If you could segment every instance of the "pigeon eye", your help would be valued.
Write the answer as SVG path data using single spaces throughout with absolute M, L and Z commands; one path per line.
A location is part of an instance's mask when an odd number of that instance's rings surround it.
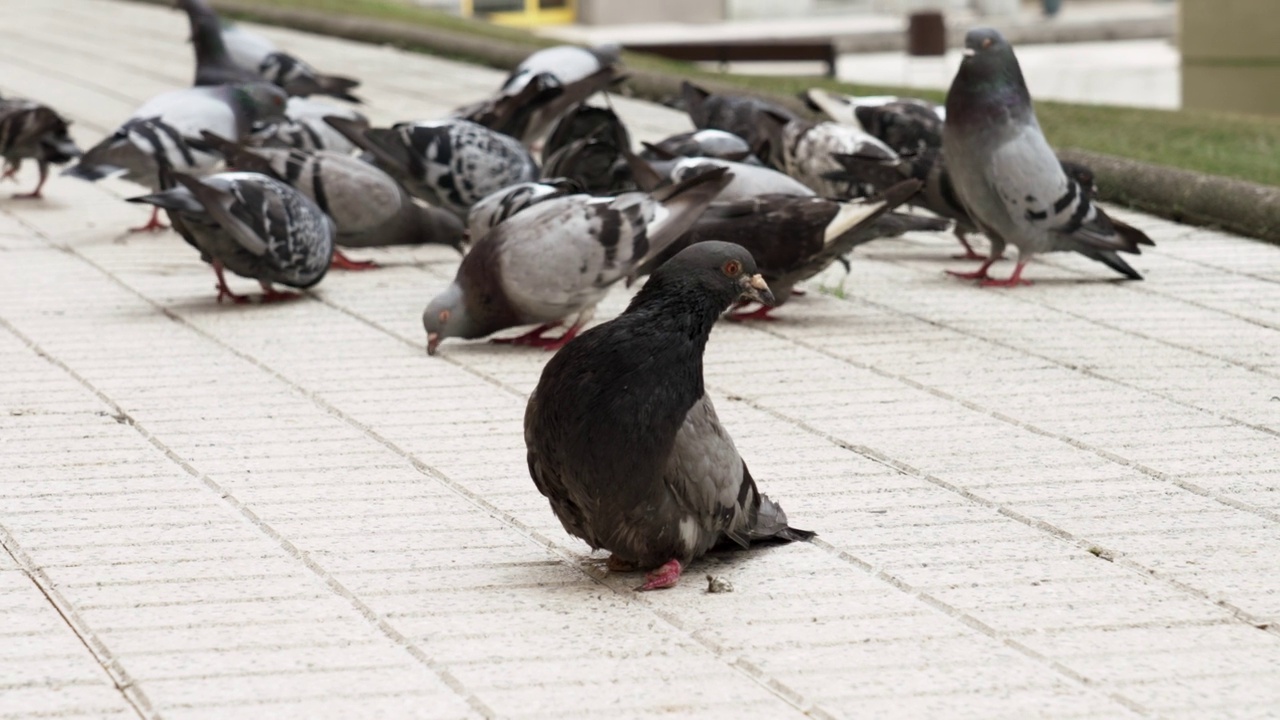
M 438 316 L 439 322 L 443 325 L 447 324 L 450 316 L 450 311 L 446 309 L 441 311 Z
M 742 266 L 740 262 L 736 260 L 729 260 L 724 264 L 723 269 L 724 274 L 730 277 L 736 277 L 742 272 Z
M 985 38 L 982 42 L 982 48 L 985 49 L 989 48 L 992 44 L 992 40 L 989 38 Z

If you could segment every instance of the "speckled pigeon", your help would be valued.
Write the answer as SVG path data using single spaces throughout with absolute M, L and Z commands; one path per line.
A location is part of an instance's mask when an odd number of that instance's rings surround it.
M 461 251 L 465 231 L 461 222 L 449 211 L 418 204 L 395 180 L 381 170 L 352 156 L 333 152 L 275 148 L 249 148 L 205 132 L 204 138 L 225 157 L 228 166 L 238 170 L 259 172 L 283 181 L 302 192 L 333 220 L 335 227 L 334 244 L 343 247 L 357 248 L 396 245 L 443 244 Z M 373 263 L 352 261 L 335 248 L 333 267 L 352 270 L 376 267 Z
M 370 128 L 368 120 L 364 115 L 348 107 L 309 98 L 290 97 L 286 103 L 284 119 L 254 130 L 248 142 L 253 145 L 265 147 L 290 147 L 305 150 L 325 150 L 347 154 L 353 153 L 357 146 L 325 121 L 325 117 L 337 117 L 346 119 L 355 127 Z
M 154 194 L 131 198 L 130 202 L 145 203 L 167 210 L 174 225 L 187 242 L 199 250 L 203 259 L 212 264 L 217 278 L 218 302 L 227 297 L 236 303 L 248 302 L 248 297 L 230 292 L 223 274 L 224 268 L 244 277 L 258 280 L 263 290 L 262 302 L 296 298 L 297 294 L 273 290 L 272 283 L 298 288 L 308 288 L 320 282 L 329 267 L 333 248 L 333 229 L 331 221 L 309 198 L 283 182 L 255 172 L 224 172 L 201 179 L 175 171 L 176 187 Z
M 863 123 L 862 118 L 868 109 L 890 106 L 900 107 L 906 105 L 911 105 L 930 114 L 940 122 L 946 122 L 946 111 L 945 107 L 924 99 L 899 96 L 856 96 L 834 93 L 818 88 L 812 88 L 801 94 L 801 98 L 810 108 L 825 114 L 834 121 L 855 126 L 870 131 Z
M 243 140 L 256 123 L 273 122 L 282 118 L 287 96 L 280 88 L 265 82 L 190 88 L 163 93 L 149 100 L 113 133 L 85 152 L 64 174 L 93 182 L 122 172 L 124 178 L 155 190 L 166 189 L 173 186 L 167 177 L 174 172 L 201 175 L 214 171 L 222 159 L 203 140 L 200 134 L 204 130 L 235 140 Z M 156 207 L 148 224 L 133 230 L 146 231 L 166 228 L 159 221 Z
M 70 122 L 49 107 L 33 101 L 14 97 L 0 98 L 0 156 L 5 160 L 5 167 L 0 179 L 9 179 L 15 176 L 25 159 L 33 159 L 39 164 L 39 182 L 33 192 L 13 195 L 14 199 L 41 199 L 49 164 L 65 164 L 80 155 L 81 151 L 70 137 L 68 130 Z
M 717 169 L 652 193 L 634 192 L 610 198 L 574 194 L 542 202 L 505 220 L 476 242 L 464 258 L 451 285 L 430 302 L 422 317 L 428 337 L 428 352 L 433 354 L 445 337 L 480 338 L 506 328 L 540 323 L 532 332 L 502 342 L 557 349 L 574 337 L 594 312 L 595 307 L 613 285 L 677 239 L 692 224 L 728 181 L 726 170 Z M 545 337 L 545 333 L 573 317 L 570 327 L 559 337 Z
M 788 301 L 795 285 L 813 277 L 857 246 L 879 238 L 898 234 L 902 231 L 895 222 L 879 222 L 894 208 L 902 204 L 919 189 L 919 181 L 907 180 L 875 199 L 843 202 L 820 198 L 783 195 L 761 195 L 745 200 L 713 203 L 679 240 L 639 270 L 637 274 L 652 272 L 687 247 L 700 242 L 722 240 L 742 245 L 751 253 L 759 270 L 773 291 L 775 302 L 752 311 L 734 314 L 735 319 L 772 319 L 768 312 Z
M 729 242 L 704 242 L 687 248 L 655 272 L 622 315 L 580 335 L 549 360 L 529 401 L 524 420 L 530 475 L 567 532 L 611 553 L 611 570 L 651 569 L 639 591 L 673 587 L 688 564 L 719 544 L 746 547 L 755 542 L 808 540 L 814 533 L 791 528 L 781 507 L 762 494 L 718 417 L 704 386 L 703 355 L 712 327 L 725 309 L 741 298 L 768 304 L 773 299 L 749 252 Z
M 467 229 L 469 240 L 474 243 L 480 240 L 494 227 L 517 213 L 542 202 L 556 198 L 583 193 L 582 187 L 574 181 L 563 178 L 551 178 L 536 182 L 520 183 L 503 189 L 484 198 L 472 206 L 468 216 Z
M 1089 197 L 1076 180 L 1066 174 L 1039 127 L 1014 50 L 998 31 L 981 27 L 967 33 L 965 55 L 947 97 L 947 121 L 943 133 L 943 150 L 957 196 L 975 224 L 991 241 L 991 254 L 975 273 L 952 273 L 967 279 L 979 279 L 983 285 L 1012 286 L 1029 283 L 1020 277 L 1026 264 L 1036 253 L 1073 250 L 1100 262 L 1133 280 L 1142 277 L 1119 256 L 1118 252 L 1140 253 L 1140 245 L 1155 245 L 1142 231 L 1108 217 Z M 992 280 L 987 273 L 990 266 L 1002 256 L 1008 242 L 1018 247 L 1018 264 L 1008 280 Z
M 516 139 L 469 121 L 456 119 L 399 123 L 390 128 L 364 129 L 346 119 L 329 117 L 325 120 L 358 146 L 372 154 L 377 165 L 401 182 L 412 194 L 437 206 L 447 208 L 464 220 L 471 206 L 486 196 L 511 185 L 539 179 L 539 168 L 526 148 Z
M 829 179 L 828 174 L 843 168 L 834 156 L 838 154 L 856 155 L 868 159 L 896 163 L 898 155 L 880 140 L 857 128 L 834 122 L 813 123 L 792 119 L 766 111 L 762 116 L 769 154 L 767 162 L 814 190 L 820 196 L 840 199 L 868 195 L 876 191 L 870 182 L 841 183 Z

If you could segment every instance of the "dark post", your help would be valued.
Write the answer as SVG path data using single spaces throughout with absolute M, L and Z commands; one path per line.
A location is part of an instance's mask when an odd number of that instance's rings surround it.
M 909 14 L 907 34 L 907 51 L 910 56 L 941 56 L 946 54 L 946 31 L 944 17 L 941 12 L 932 11 Z

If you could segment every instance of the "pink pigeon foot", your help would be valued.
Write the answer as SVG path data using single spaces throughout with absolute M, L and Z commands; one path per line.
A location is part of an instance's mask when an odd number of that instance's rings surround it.
M 648 573 L 644 584 L 637 588 L 638 591 L 646 591 L 674 587 L 678 582 L 683 568 L 678 560 L 673 559 L 658 568 Z
M 1021 274 L 1026 263 L 1023 261 L 1018 263 L 1013 273 L 1008 279 L 1002 280 L 987 278 L 982 279 L 980 283 L 980 287 L 1007 287 L 1028 286 L 1032 285 L 1032 281 L 1022 279 Z
M 130 228 L 129 231 L 134 233 L 141 232 L 156 232 L 168 229 L 170 227 L 159 221 L 159 207 L 154 207 L 152 213 L 150 220 L 145 224 L 141 226 Z
M 297 299 L 301 297 L 301 293 L 280 291 L 275 290 L 268 282 L 259 281 L 263 291 L 262 302 L 264 304 L 268 303 L 288 301 Z
M 961 272 L 948 270 L 947 273 L 957 278 L 969 280 L 989 280 L 988 270 L 995 261 L 993 258 L 986 258 L 978 270 L 971 272 Z
M 213 266 L 217 280 L 216 288 L 218 292 L 216 300 L 220 305 L 225 297 L 235 304 L 244 304 L 249 302 L 249 298 L 244 295 L 240 295 L 235 293 L 230 290 L 225 280 L 223 267 L 220 262 L 214 261 Z
M 371 270 L 380 267 L 377 263 L 371 260 L 367 261 L 357 261 L 349 258 L 335 247 L 330 268 L 335 269 L 353 271 Z

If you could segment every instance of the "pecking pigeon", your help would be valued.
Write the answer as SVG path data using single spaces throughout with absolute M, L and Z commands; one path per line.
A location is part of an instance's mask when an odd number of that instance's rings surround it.
M 651 569 L 639 591 L 674 587 L 685 567 L 716 545 L 732 543 L 745 548 L 754 542 L 808 540 L 814 533 L 790 528 L 783 509 L 760 493 L 746 465 L 719 419 L 704 387 L 703 355 L 713 324 L 732 303 L 743 298 L 767 304 L 773 299 L 750 254 L 740 246 L 723 242 L 704 242 L 687 248 L 656 271 L 620 316 L 588 331 L 567 345 L 548 362 L 527 406 L 524 425 L 530 475 L 567 532 L 611 553 L 610 569 Z
M 206 145 L 200 134 L 203 130 L 236 140 L 244 139 L 255 123 L 276 121 L 282 117 L 286 99 L 283 91 L 269 83 L 256 82 L 247 84 L 189 88 L 164 93 L 149 100 L 113 133 L 85 152 L 64 174 L 93 182 L 122 172 L 124 178 L 156 190 L 172 187 L 168 176 L 175 172 L 202 175 L 214 171 L 221 158 Z M 133 230 L 156 230 L 165 228 L 158 220 L 158 206 L 148 223 Z
M 843 169 L 835 155 L 854 155 L 867 159 L 892 163 L 898 160 L 897 154 L 880 140 L 857 128 L 834 122 L 813 123 L 768 112 L 762 114 L 769 153 L 766 161 L 812 189 L 820 196 L 831 198 L 847 198 L 875 193 L 874 185 L 866 181 L 847 183 L 836 182 L 828 178 L 829 173 Z
M 47 106 L 25 99 L 10 97 L 0 99 L 0 156 L 5 160 L 5 167 L 0 179 L 9 179 L 15 176 L 25 159 L 35 159 L 40 170 L 38 184 L 32 192 L 15 195 L 16 199 L 41 199 L 49 164 L 65 164 L 80 155 L 81 151 L 70 137 L 68 130 L 70 122 Z
M 334 243 L 340 247 L 357 248 L 396 245 L 444 244 L 461 252 L 465 231 L 461 223 L 452 212 L 417 204 L 402 186 L 383 171 L 352 156 L 333 152 L 275 148 L 250 148 L 206 132 L 204 139 L 225 157 L 228 166 L 243 171 L 259 172 L 286 183 L 302 192 L 333 220 L 335 227 Z M 343 269 L 362 269 L 374 267 L 372 263 L 353 262 L 335 248 L 333 266 Z
M 308 288 L 320 282 L 329 267 L 333 249 L 333 224 L 312 201 L 285 183 L 259 173 L 247 172 L 224 172 L 201 179 L 175 171 L 172 176 L 177 186 L 161 192 L 128 199 L 167 210 L 174 225 L 187 242 L 199 250 L 203 259 L 212 264 L 217 278 L 218 302 L 227 297 L 236 303 L 248 302 L 248 297 L 232 293 L 225 283 L 224 268 L 244 277 L 258 280 L 263 290 L 263 302 L 296 298 L 297 294 L 273 290 L 272 282 L 296 288 Z
M 733 315 L 738 319 L 766 319 L 770 311 L 786 302 L 797 284 L 813 277 L 858 245 L 901 232 L 896 223 L 879 223 L 884 216 L 919 191 L 920 181 L 908 180 L 888 190 L 879 198 L 849 202 L 785 195 L 761 195 L 746 200 L 713 203 L 681 238 L 656 258 L 640 268 L 637 274 L 648 274 L 690 245 L 715 240 L 723 240 L 741 245 L 750 252 L 760 273 L 769 284 L 776 301 L 753 312 Z
M 537 180 L 539 168 L 526 148 L 516 139 L 469 121 L 459 119 L 399 123 L 390 128 L 364 129 L 358 124 L 342 118 L 328 117 L 326 121 L 358 146 L 372 154 L 377 165 L 401 182 L 415 196 L 452 211 L 464 220 L 471 206 L 487 195 L 514 184 Z
M 763 145 L 772 139 L 764 130 L 767 126 L 764 117 L 767 113 L 785 120 L 782 121 L 800 120 L 795 114 L 780 105 L 758 98 L 747 96 L 714 94 L 685 80 L 681 85 L 682 97 L 685 109 L 697 129 L 715 129 L 729 132 L 744 139 L 761 160 L 768 162 L 769 158 L 764 155 Z
M 362 127 L 366 129 L 370 126 L 366 117 L 353 109 L 327 102 L 301 97 L 290 97 L 286 103 L 284 119 L 255 129 L 249 139 L 249 144 L 265 147 L 288 147 L 306 150 L 326 150 L 350 155 L 358 147 L 323 119 L 330 116 L 343 118 L 351 122 L 353 127 Z
M 991 241 L 991 254 L 975 273 L 952 273 L 963 278 L 981 280 L 983 285 L 1012 286 L 1030 283 L 1020 278 L 1026 263 L 1037 253 L 1074 250 L 1134 280 L 1142 277 L 1121 258 L 1117 252 L 1140 253 L 1140 245 L 1155 245 L 1142 231 L 1108 217 L 1092 200 L 1080 183 L 1065 172 L 1040 130 L 1014 50 L 997 30 L 981 27 L 967 33 L 965 55 L 947 97 L 947 121 L 943 133 L 943 147 L 956 195 L 975 224 Z M 1008 280 L 992 280 L 986 272 L 1002 255 L 1008 242 L 1018 247 L 1018 264 Z
M 610 198 L 574 195 L 544 201 L 505 220 L 476 242 L 464 258 L 451 285 L 431 301 L 422 317 L 428 337 L 428 353 L 433 354 L 445 337 L 480 338 L 506 328 L 534 324 L 540 326 L 521 337 L 499 341 L 555 349 L 572 339 L 589 319 L 611 285 L 629 275 L 679 237 L 692 224 L 728 181 L 725 169 L 717 169 L 652 193 L 634 192 Z M 562 336 L 549 338 L 543 334 L 573 316 L 574 320 Z
M 469 240 L 474 243 L 480 240 L 494 227 L 517 213 L 542 202 L 556 198 L 583 193 L 582 187 L 574 181 L 563 178 L 553 178 L 535 182 L 521 183 L 505 188 L 486 197 L 472 206 L 468 216 L 467 229 Z
M 552 129 L 541 150 L 541 157 L 544 163 L 559 150 L 578 140 L 598 140 L 608 142 L 621 149 L 630 149 L 631 143 L 629 132 L 625 125 L 612 109 L 585 105 L 580 105 L 561 116 Z
M 705 129 L 670 136 L 656 143 L 642 143 L 644 150 L 640 154 L 641 158 L 647 160 L 669 160 L 680 157 L 708 157 L 756 165 L 760 164 L 746 140 L 730 132 L 714 129 Z
M 635 190 L 636 186 L 624 155 L 627 151 L 608 140 L 598 139 L 578 139 L 557 151 L 549 157 L 542 171 L 547 176 L 565 178 L 577 183 L 585 192 L 595 195 L 611 195 Z

